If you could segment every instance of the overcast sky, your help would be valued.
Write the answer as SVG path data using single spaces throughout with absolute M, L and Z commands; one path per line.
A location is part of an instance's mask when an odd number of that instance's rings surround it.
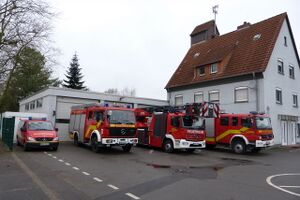
M 66 0 L 56 0 L 51 2 L 55 10 L 60 13 L 54 24 L 54 33 L 52 37 L 56 47 L 60 49 L 61 53 L 57 59 L 59 63 L 54 69 L 59 77 L 63 79 L 71 59 L 75 52 L 77 52 L 84 77 L 85 84 L 90 90 L 102 92 L 109 88 L 116 88 L 120 90 L 126 87 L 136 89 L 137 96 L 150 98 L 167 99 L 167 93 L 164 87 L 182 60 L 190 46 L 190 34 L 195 26 L 206 22 L 214 18 L 212 11 L 212 6 L 218 4 L 217 25 L 221 35 L 234 30 L 245 21 L 255 23 L 284 12 L 288 14 L 298 49 L 300 44 L 300 11 L 300 0 L 249 0 L 245 1 L 239 0 L 182 0 L 86 0 L 82 1 Z

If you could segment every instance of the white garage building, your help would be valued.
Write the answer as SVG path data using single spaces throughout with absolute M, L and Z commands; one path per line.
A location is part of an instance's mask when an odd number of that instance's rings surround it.
M 68 136 L 68 128 L 70 113 L 71 106 L 90 103 L 109 103 L 129 106 L 133 108 L 149 106 L 163 106 L 168 105 L 168 101 L 164 100 L 134 97 L 121 96 L 89 91 L 85 91 L 63 88 L 53 87 L 49 87 L 45 89 L 40 91 L 35 94 L 24 99 L 20 101 L 20 106 L 19 111 L 22 112 L 40 113 L 44 113 L 48 114 L 48 118 L 59 130 L 59 136 L 61 141 L 66 141 L 70 140 Z

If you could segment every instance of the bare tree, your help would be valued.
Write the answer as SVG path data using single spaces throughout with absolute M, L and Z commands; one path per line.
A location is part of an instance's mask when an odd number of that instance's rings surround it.
M 136 89 L 134 88 L 130 88 L 130 89 L 127 87 L 126 87 L 121 90 L 120 91 L 116 88 L 110 88 L 105 91 L 104 92 L 104 93 L 117 95 L 126 96 L 135 97 L 136 95 Z
M 0 84 L 5 92 L 6 89 L 9 85 L 11 80 L 11 76 L 16 69 L 17 65 L 16 64 L 21 51 L 27 47 L 37 49 L 42 52 L 47 48 L 49 40 L 48 40 L 51 29 L 51 25 L 50 24 L 51 20 L 55 14 L 52 12 L 48 3 L 42 0 L 0 0 Z

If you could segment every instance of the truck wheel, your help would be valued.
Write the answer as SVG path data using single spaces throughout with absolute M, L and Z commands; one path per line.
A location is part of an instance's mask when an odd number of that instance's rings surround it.
M 73 142 L 75 146 L 80 146 L 79 143 L 78 139 L 78 135 L 76 133 L 74 136 L 74 142 Z
M 51 150 L 53 151 L 57 151 L 58 149 L 58 147 L 52 147 Z
M 23 147 L 24 151 L 29 151 L 29 149 L 30 149 L 26 143 L 25 142 Z
M 231 147 L 234 152 L 238 154 L 244 154 L 246 151 L 246 146 L 244 142 L 245 141 L 239 140 L 235 140 L 234 142 L 233 140 L 232 146 L 233 147 Z
M 163 144 L 163 150 L 167 153 L 172 153 L 174 151 L 173 142 L 170 140 L 165 140 L 165 142 Z
M 130 151 L 132 147 L 132 145 L 128 144 L 124 146 L 122 146 L 123 151 L 126 152 L 130 152 Z
M 93 152 L 98 153 L 100 151 L 100 147 L 98 145 L 97 137 L 93 136 L 91 140 L 91 147 Z
M 17 136 L 17 146 L 21 146 L 20 142 L 19 141 Z

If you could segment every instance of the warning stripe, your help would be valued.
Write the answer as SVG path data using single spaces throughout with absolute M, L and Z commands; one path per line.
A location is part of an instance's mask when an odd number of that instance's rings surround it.
M 216 137 L 216 141 L 218 141 L 222 139 L 228 135 L 232 135 L 241 134 L 249 129 L 250 128 L 244 127 L 242 127 L 242 128 L 238 130 L 234 130 L 232 129 L 228 130 Z

